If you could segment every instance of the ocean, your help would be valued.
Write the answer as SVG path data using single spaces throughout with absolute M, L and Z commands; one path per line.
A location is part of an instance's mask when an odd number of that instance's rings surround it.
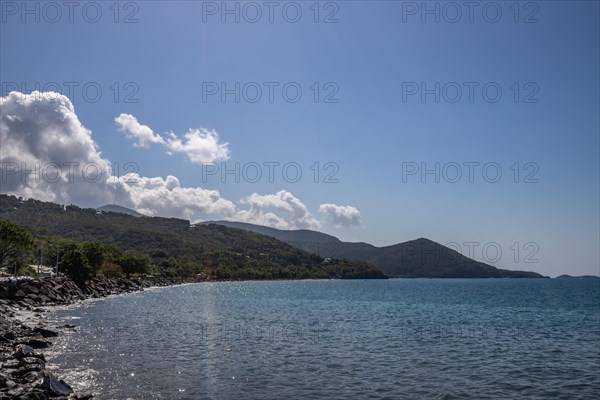
M 570 279 L 394 279 L 372 280 L 260 281 L 200 283 L 154 289 L 51 310 L 49 318 L 52 325 L 76 324 L 76 331 L 62 334 L 46 354 L 49 365 L 78 391 L 94 393 L 96 399 L 507 399 L 596 399 L 600 394 L 600 280 Z

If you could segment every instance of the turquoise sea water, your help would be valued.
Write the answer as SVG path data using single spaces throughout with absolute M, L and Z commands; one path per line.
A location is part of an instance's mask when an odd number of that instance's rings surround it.
M 91 302 L 56 310 L 50 315 L 53 324 L 78 324 L 78 332 L 62 335 L 47 356 L 54 368 L 78 389 L 94 393 L 98 399 L 509 399 L 595 399 L 600 393 L 600 281 L 535 279 L 519 280 L 410 280 L 394 279 L 382 281 L 295 281 L 202 283 L 159 289 Z

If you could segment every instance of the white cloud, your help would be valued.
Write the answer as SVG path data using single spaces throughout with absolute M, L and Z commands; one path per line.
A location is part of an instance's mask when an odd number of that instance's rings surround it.
M 202 128 L 200 129 L 191 129 L 185 134 L 183 140 L 171 134 L 169 139 L 167 139 L 166 146 L 170 153 L 185 153 L 191 162 L 200 164 L 230 159 L 229 143 L 219 143 L 219 137 L 216 131 L 210 131 Z
M 89 130 L 81 124 L 70 100 L 61 94 L 34 92 L 30 94 L 13 92 L 0 99 L 0 192 L 64 204 L 76 204 L 87 208 L 113 203 L 134 209 L 142 214 L 191 219 L 200 212 L 216 219 L 226 218 L 284 229 L 318 229 L 321 223 L 313 217 L 304 203 L 290 192 L 282 190 L 275 193 L 262 195 L 254 193 L 240 200 L 239 205 L 250 207 L 245 209 L 222 197 L 218 191 L 195 187 L 183 187 L 178 178 L 170 175 L 166 177 L 145 177 L 137 173 L 119 177 L 113 175 L 110 161 L 103 157 Z M 220 146 L 216 133 L 203 130 L 189 131 L 181 141 L 172 135 L 168 140 L 158 139 L 151 129 L 142 125 L 132 116 L 121 114 L 117 122 L 142 144 L 159 143 L 174 151 L 187 153 L 193 161 L 211 155 L 225 157 L 229 150 Z M 342 226 L 356 225 L 361 215 L 353 206 L 341 207 L 324 203 L 320 208 L 326 220 Z M 203 155 L 199 149 L 209 147 L 208 155 Z
M 121 114 L 115 118 L 115 122 L 120 126 L 120 130 L 126 134 L 130 138 L 137 140 L 134 144 L 135 147 L 148 148 L 151 143 L 165 144 L 164 139 L 158 135 L 154 134 L 153 130 L 146 125 L 143 125 L 138 122 L 137 118 L 129 114 Z
M 319 210 L 324 216 L 325 221 L 332 223 L 338 227 L 360 226 L 361 222 L 361 216 L 359 211 L 357 208 L 350 206 L 340 206 L 333 204 L 326 203 L 320 205 Z
M 114 202 L 146 214 L 188 218 L 196 211 L 221 217 L 234 215 L 236 210 L 234 203 L 220 197 L 219 192 L 198 187 L 182 187 L 177 177 L 169 176 L 165 179 L 158 177 L 151 178 L 133 174 L 122 177 L 114 177 L 110 161 L 103 158 L 89 131 L 81 124 L 70 100 L 61 94 L 34 92 L 30 94 L 13 92 L 0 99 L 0 165 L 1 193 L 10 194 L 66 204 L 74 203 L 86 207 L 94 207 Z M 151 138 L 138 122 L 125 116 L 120 121 L 147 141 Z
M 121 130 L 129 137 L 136 140 L 133 146 L 137 147 L 148 148 L 151 143 L 160 144 L 166 148 L 168 154 L 179 153 L 185 154 L 192 163 L 211 163 L 216 161 L 227 160 L 230 156 L 229 143 L 219 143 L 219 134 L 215 131 L 202 128 L 198 129 L 191 129 L 180 138 L 171 132 L 166 139 L 155 133 L 149 126 L 140 124 L 135 116 L 128 114 L 120 114 L 115 120 Z
M 218 191 L 205 189 L 198 187 L 182 187 L 178 179 L 170 175 L 165 179 L 158 177 L 151 178 L 139 176 L 138 174 L 131 174 L 126 177 L 112 178 L 109 183 L 114 189 L 121 204 L 134 209 L 143 214 L 151 216 L 180 217 L 191 219 L 195 213 L 200 212 L 221 217 L 228 217 L 235 214 L 236 207 L 232 202 L 222 198 Z
M 240 221 L 274 227 L 280 229 L 296 229 L 300 228 L 313 229 L 318 229 L 321 225 L 310 213 L 305 205 L 291 193 L 284 190 L 282 190 L 274 194 L 262 195 L 255 193 L 242 199 L 239 203 L 250 205 L 250 210 L 239 210 L 234 218 Z M 265 211 L 269 209 L 283 213 L 283 217 L 271 211 Z
M 91 132 L 81 124 L 69 99 L 59 94 L 50 92 L 46 93 L 34 92 L 30 94 L 13 92 L 0 99 L 0 175 L 2 192 L 49 201 L 65 203 L 76 202 L 84 198 L 95 198 L 99 203 L 106 202 L 111 198 L 107 194 L 105 182 L 110 170 L 110 163 L 103 158 L 91 136 Z M 97 171 L 102 175 L 98 181 Z

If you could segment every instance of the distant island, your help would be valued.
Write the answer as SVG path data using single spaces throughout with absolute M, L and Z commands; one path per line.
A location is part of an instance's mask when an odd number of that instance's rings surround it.
M 573 276 L 566 274 L 562 274 L 564 275 L 557 276 L 556 279 L 600 279 L 600 276 L 589 275 Z

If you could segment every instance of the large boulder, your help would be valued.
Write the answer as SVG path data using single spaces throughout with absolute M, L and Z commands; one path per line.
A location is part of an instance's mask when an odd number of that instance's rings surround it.
M 52 302 L 50 298 L 48 296 L 41 294 L 38 296 L 40 301 L 43 303 L 50 303 Z
M 34 339 L 30 339 L 25 343 L 29 346 L 35 349 L 41 349 L 50 347 L 52 344 L 51 342 L 44 340 L 38 339 L 32 338 Z
M 30 383 L 36 385 L 36 386 L 42 384 L 43 380 L 43 374 L 41 371 L 42 367 L 36 364 L 29 364 L 12 373 L 12 376 L 18 381 L 24 383 Z
M 44 296 L 48 296 L 46 297 L 53 302 L 61 303 L 64 302 L 64 298 L 60 295 L 52 291 L 50 291 Z
M 52 396 L 68 396 L 73 393 L 73 390 L 67 383 L 60 379 L 57 379 L 53 374 L 45 372 L 44 374 L 43 381 L 40 387 L 50 392 Z
M 38 369 L 43 369 L 45 366 L 45 361 L 39 358 L 35 357 L 25 357 L 20 360 L 21 365 L 36 366 L 40 368 Z
M 39 293 L 39 289 L 35 286 L 33 284 L 29 284 L 25 287 L 22 287 L 23 289 L 31 294 L 37 294 Z
M 41 327 L 35 327 L 33 330 L 33 332 L 42 336 L 45 338 L 58 336 L 58 333 L 54 331 Z
M 12 357 L 20 360 L 21 358 L 30 357 L 34 356 L 35 352 L 35 351 L 32 347 L 28 345 L 23 344 L 18 347 L 16 352 L 12 354 Z
M 40 300 L 39 296 L 37 294 L 29 293 L 26 296 L 27 299 L 30 299 L 35 302 L 39 302 Z

